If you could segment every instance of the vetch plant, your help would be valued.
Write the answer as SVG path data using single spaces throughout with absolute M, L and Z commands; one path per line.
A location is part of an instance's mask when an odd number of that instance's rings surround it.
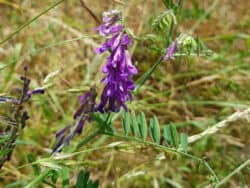
M 24 68 L 24 75 L 20 77 L 20 79 L 23 83 L 23 87 L 16 90 L 17 95 L 16 97 L 12 97 L 6 96 L 0 97 L 0 102 L 11 106 L 13 113 L 10 115 L 6 114 L 6 115 L 0 117 L 1 122 L 6 122 L 2 125 L 7 125 L 1 131 L 0 138 L 1 136 L 0 157 L 0 168 L 1 168 L 5 161 L 10 159 L 12 153 L 15 147 L 16 143 L 15 143 L 17 138 L 21 131 L 25 126 L 26 122 L 29 118 L 28 111 L 24 108 L 24 104 L 30 100 L 32 96 L 38 94 L 42 94 L 44 93 L 44 89 L 38 88 L 40 89 L 31 90 L 30 88 L 30 84 L 31 80 L 27 76 L 28 68 L 26 65 Z
M 101 74 L 104 78 L 93 81 L 101 84 L 97 86 L 92 86 L 78 98 L 78 106 L 67 104 L 72 97 L 68 97 L 66 92 L 62 91 L 65 104 L 60 105 L 59 98 L 50 90 L 48 101 L 53 103 L 53 112 L 65 121 L 68 117 L 64 107 L 68 107 L 75 112 L 69 116 L 73 120 L 66 124 L 55 133 L 55 144 L 50 146 L 47 142 L 40 148 L 46 157 L 38 157 L 33 153 L 27 155 L 28 163 L 17 168 L 21 169 L 30 165 L 34 172 L 34 176 L 27 176 L 27 180 L 17 182 L 17 186 L 22 185 L 26 188 L 32 188 L 44 184 L 51 187 L 68 187 L 72 184 L 74 188 L 90 187 L 97 188 L 100 182 L 91 180 L 102 177 L 113 183 L 107 185 L 105 181 L 102 186 L 121 186 L 121 180 L 145 174 L 146 170 L 144 160 L 142 168 L 137 166 L 130 169 L 130 163 L 125 170 L 120 168 L 115 155 L 120 152 L 134 153 L 131 148 L 135 146 L 145 157 L 151 157 L 150 162 L 157 160 L 169 160 L 171 155 L 177 155 L 189 160 L 187 165 L 179 169 L 185 173 L 194 172 L 201 172 L 198 176 L 202 175 L 206 182 L 202 182 L 202 186 L 213 186 L 218 187 L 243 168 L 250 163 L 249 159 L 237 169 L 220 181 L 213 169 L 205 159 L 207 151 L 203 143 L 200 151 L 194 150 L 189 144 L 208 135 L 216 132 L 230 123 L 249 115 L 249 110 L 235 114 L 227 119 L 218 123 L 198 134 L 188 137 L 186 131 L 193 131 L 192 127 L 185 128 L 187 124 L 195 125 L 199 130 L 203 128 L 195 118 L 201 119 L 200 114 L 195 116 L 196 110 L 190 109 L 188 100 L 197 97 L 188 92 L 178 92 L 187 87 L 185 80 L 191 80 L 191 85 L 203 83 L 205 79 L 198 77 L 204 72 L 186 72 L 182 75 L 183 71 L 190 70 L 186 67 L 182 68 L 177 64 L 187 59 L 186 57 L 207 56 L 207 47 L 197 36 L 193 36 L 192 28 L 187 32 L 184 28 L 178 29 L 179 21 L 183 0 L 161 0 L 166 10 L 157 15 L 155 10 L 153 14 L 154 18 L 150 17 L 148 26 L 144 32 L 145 21 L 139 27 L 138 32 L 127 27 L 122 11 L 118 10 L 112 10 L 102 13 L 102 23 L 99 23 L 99 17 L 90 9 L 85 1 L 81 0 L 81 4 L 99 25 L 95 30 L 100 34 L 92 39 L 99 38 L 104 41 L 99 47 L 94 49 L 98 64 L 104 63 L 98 59 L 100 54 L 107 57 L 101 71 L 96 70 L 96 74 Z M 28 109 L 23 105 L 35 95 L 44 93 L 44 89 L 30 90 L 30 80 L 27 76 L 28 67 L 24 67 L 25 75 L 20 78 L 24 86 L 16 91 L 17 97 L 4 96 L 0 97 L 0 103 L 11 106 L 13 110 L 11 114 L 0 115 L 1 126 L 0 143 L 0 168 L 9 159 L 17 141 L 18 135 L 25 126 L 28 118 Z M 168 170 L 166 174 L 164 170 L 152 175 L 151 179 L 155 187 L 168 186 L 180 186 L 175 182 L 171 180 L 172 175 Z M 56 43 L 40 48 L 35 52 L 78 40 L 91 37 L 87 35 L 82 36 L 79 31 L 67 24 L 49 16 L 45 18 L 51 20 L 75 34 L 80 35 L 80 37 Z M 59 1 L 20 27 L 0 43 L 0 45 L 17 34 L 20 30 L 63 1 Z M 44 81 L 44 88 L 51 89 L 53 78 L 68 69 L 60 69 L 49 74 Z M 175 114 L 177 118 L 166 118 L 162 116 L 163 109 L 169 112 L 168 116 Z M 123 172 L 114 181 L 112 177 L 106 178 L 112 173 Z M 165 67 L 159 75 L 155 72 L 160 66 Z M 126 7 L 125 1 L 112 1 Z M 78 92 L 83 89 L 70 89 L 65 91 Z M 170 76 L 166 79 L 161 77 L 165 72 Z M 185 107 L 176 109 L 174 108 L 181 103 Z M 138 67 L 133 66 L 135 60 L 139 60 Z M 95 64 L 87 65 L 94 67 L 90 75 L 95 72 Z M 165 97 L 168 102 L 163 103 L 160 97 Z M 46 104 L 43 103 L 44 111 L 48 110 Z M 165 103 L 172 105 L 172 101 L 174 105 L 171 109 Z M 83 83 L 88 85 L 89 80 L 85 79 Z M 158 152 L 160 157 L 151 155 Z M 107 150 L 106 155 L 102 155 L 104 150 Z M 102 161 L 101 166 L 98 160 L 100 157 Z M 119 170 L 113 169 L 116 164 Z M 67 86 L 71 86 L 71 82 L 67 82 Z M 156 116 L 160 109 L 160 112 L 161 116 Z M 157 109 L 158 105 L 165 108 Z M 141 19 L 147 19 L 145 14 Z M 81 140 L 76 142 L 76 136 Z M 242 143 L 236 143 L 242 148 Z M 48 121 L 49 126 L 54 122 Z M 89 171 L 96 171 L 90 175 Z M 151 170 L 147 175 L 151 177 Z M 151 59 L 157 62 L 152 64 Z M 143 47 L 141 51 L 137 46 Z M 135 76 L 140 77 L 134 81 Z M 128 49 L 133 45 L 133 50 Z M 199 80 L 193 80 L 196 76 Z M 106 168 L 105 173 L 101 171 Z M 146 98 L 148 94 L 152 96 Z M 226 140 L 231 138 L 222 138 Z M 128 104 L 133 101 L 132 105 Z
M 97 93 L 94 86 L 80 98 L 80 106 L 74 115 L 74 123 L 67 125 L 56 134 L 56 138 L 57 142 L 53 150 L 53 154 L 61 151 L 65 145 L 69 145 L 71 139 L 77 134 L 81 134 L 86 121 L 94 120 L 97 124 L 96 130 L 90 135 L 83 139 L 72 152 L 77 152 L 81 147 L 89 142 L 98 135 L 106 135 L 120 139 L 137 142 L 157 148 L 166 151 L 173 152 L 198 161 L 207 168 L 216 182 L 218 178 L 208 163 L 201 158 L 194 156 L 188 153 L 188 139 L 185 133 L 179 134 L 174 124 L 170 124 L 164 127 L 163 134 L 160 128 L 161 127 L 157 117 L 151 118 L 148 125 L 145 113 L 141 111 L 138 116 L 134 111 L 129 110 L 126 103 L 133 99 L 132 92 L 135 88 L 135 84 L 132 80 L 132 76 L 137 74 L 137 69 L 132 63 L 128 47 L 132 42 L 126 30 L 122 17 L 121 12 L 116 10 L 103 13 L 103 24 L 96 29 L 102 37 L 105 37 L 105 41 L 101 47 L 95 49 L 96 54 L 100 54 L 106 52 L 109 54 L 106 60 L 106 64 L 102 67 L 102 71 L 105 75 L 101 82 L 105 84 L 104 88 L 101 95 L 100 103 L 96 104 Z M 154 22 L 154 26 L 161 30 L 165 27 L 170 27 L 168 36 L 166 52 L 155 65 L 139 79 L 139 86 L 143 85 L 161 62 L 166 61 L 170 59 L 175 60 L 175 55 L 183 51 L 188 55 L 195 47 L 195 42 L 191 36 L 182 34 L 174 40 L 172 40 L 173 30 L 176 23 L 174 11 L 170 10 L 168 14 L 163 14 Z M 122 113 L 122 123 L 124 133 L 117 133 L 116 129 L 113 125 L 116 116 L 118 116 Z M 160 141 L 163 136 L 164 142 Z M 162 26 L 161 22 L 165 23 Z M 124 110 L 121 112 L 121 107 Z

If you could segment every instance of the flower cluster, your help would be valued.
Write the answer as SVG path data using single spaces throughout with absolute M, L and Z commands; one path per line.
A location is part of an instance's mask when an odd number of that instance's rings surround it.
M 126 111 L 127 109 L 126 102 L 133 99 L 131 92 L 134 90 L 135 86 L 130 76 L 137 74 L 137 70 L 132 63 L 130 54 L 128 50 L 128 46 L 132 44 L 132 43 L 128 35 L 124 30 L 124 25 L 118 22 L 121 20 L 121 15 L 119 11 L 114 10 L 103 13 L 103 24 L 97 29 L 101 36 L 112 36 L 104 42 L 100 48 L 95 49 L 95 53 L 100 54 L 106 51 L 110 52 L 110 54 L 107 58 L 106 64 L 103 66 L 102 71 L 105 75 L 101 82 L 106 83 L 102 93 L 100 105 L 99 103 L 96 108 L 97 111 L 102 112 L 107 112 L 109 111 L 118 112 L 122 106 Z
M 53 150 L 53 153 L 60 151 L 65 145 L 69 145 L 70 140 L 77 134 L 81 134 L 83 128 L 86 121 L 90 121 L 91 120 L 90 116 L 94 111 L 96 97 L 97 95 L 95 87 L 93 85 L 90 90 L 83 95 L 79 97 L 80 105 L 78 109 L 76 111 L 74 115 L 74 120 L 73 124 L 71 124 L 67 125 L 56 134 L 56 138 L 57 142 Z

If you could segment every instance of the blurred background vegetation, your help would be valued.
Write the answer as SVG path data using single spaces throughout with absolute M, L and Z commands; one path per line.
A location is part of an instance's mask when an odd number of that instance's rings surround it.
M 73 119 L 72 115 L 77 107 L 78 97 L 90 84 L 96 84 L 100 94 L 102 86 L 99 82 L 103 75 L 99 73 L 106 56 L 96 56 L 93 51 L 103 39 L 99 38 L 94 28 L 99 25 L 78 0 L 67 0 L 22 30 L 13 38 L 0 46 L 0 95 L 9 94 L 18 87 L 19 78 L 26 63 L 29 67 L 29 74 L 32 79 L 32 88 L 40 87 L 45 85 L 44 80 L 50 72 L 57 72 L 56 77 L 47 87 L 45 96 L 35 96 L 29 108 L 30 118 L 27 126 L 19 137 L 16 148 L 10 161 L 5 164 L 0 174 L 0 188 L 12 183 L 11 187 L 21 187 L 34 176 L 31 166 L 19 168 L 28 163 L 28 155 L 39 158 L 48 157 L 54 142 L 55 133 Z M 183 57 L 176 60 L 162 64 L 142 88 L 129 107 L 136 111 L 143 111 L 149 116 L 156 115 L 162 125 L 173 123 L 182 131 L 191 135 L 199 133 L 239 110 L 244 110 L 250 107 L 250 17 L 249 13 L 250 1 L 240 0 L 231 1 L 227 0 L 203 1 L 192 0 L 184 2 L 181 13 L 178 17 L 178 26 L 174 35 L 191 32 L 195 36 L 199 37 L 213 53 L 207 57 Z M 130 143 L 128 147 L 123 149 L 102 149 L 89 153 L 80 154 L 64 163 L 71 168 L 71 181 L 76 182 L 76 173 L 83 169 L 91 170 L 92 179 L 99 179 L 102 187 L 209 187 L 209 175 L 205 168 L 200 168 L 198 163 L 170 153 L 164 153 L 155 149 L 134 143 Z M 155 63 L 161 55 L 155 48 L 161 48 L 165 45 L 163 40 L 167 33 L 161 32 L 154 32 L 151 25 L 154 18 L 166 9 L 160 0 L 112 0 L 94 1 L 86 0 L 87 5 L 101 21 L 102 12 L 111 9 L 120 9 L 126 18 L 126 25 L 137 38 L 131 49 L 133 61 L 139 69 L 139 77 Z M 190 145 L 189 152 L 207 160 L 221 179 L 250 157 L 250 122 L 246 120 L 239 120 L 231 123 L 225 128 Z M 3 39 L 21 25 L 55 2 L 51 0 L 36 1 L 28 0 L 0 0 L 0 39 Z M 248 187 L 250 183 L 250 167 L 248 166 L 236 175 L 232 177 L 225 187 Z M 103 136 L 97 138 L 82 148 L 83 149 L 106 145 L 117 140 Z M 75 146 L 78 142 L 91 133 L 91 123 L 84 128 L 83 134 L 72 141 L 70 147 Z M 118 120 L 116 127 L 121 127 Z

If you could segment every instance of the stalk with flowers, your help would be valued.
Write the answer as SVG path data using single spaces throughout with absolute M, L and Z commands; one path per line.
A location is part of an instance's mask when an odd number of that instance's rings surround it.
M 146 108 L 135 107 L 139 102 L 143 90 L 150 93 L 155 92 L 163 88 L 150 88 L 151 76 L 160 68 L 164 66 L 176 66 L 180 59 L 208 55 L 203 42 L 197 37 L 192 37 L 192 31 L 184 33 L 178 30 L 178 15 L 181 11 L 183 1 L 163 0 L 161 5 L 165 5 L 166 10 L 149 20 L 151 33 L 144 36 L 138 36 L 131 31 L 126 24 L 122 7 L 121 10 L 111 9 L 102 13 L 102 23 L 100 23 L 98 16 L 90 9 L 85 1 L 81 0 L 81 4 L 99 25 L 95 27 L 94 31 L 99 33 L 98 37 L 94 35 L 93 40 L 99 38 L 104 42 L 92 50 L 97 58 L 102 70 L 97 70 L 97 75 L 101 74 L 102 78 L 87 86 L 86 90 L 77 97 L 77 108 L 69 109 L 70 118 L 64 114 L 64 110 L 49 91 L 48 95 L 60 109 L 59 116 L 63 119 L 63 123 L 58 123 L 59 128 L 51 127 L 55 132 L 54 139 L 49 141 L 48 148 L 38 148 L 47 155 L 42 158 L 37 158 L 30 154 L 26 164 L 18 168 L 32 167 L 34 174 L 34 178 L 28 178 L 20 183 L 26 188 L 31 188 L 44 185 L 52 187 L 70 187 L 71 183 L 75 188 L 88 187 L 98 188 L 99 184 L 97 177 L 107 177 L 115 159 L 111 157 L 107 160 L 104 154 L 102 163 L 108 163 L 105 173 L 101 171 L 89 174 L 93 167 L 104 165 L 88 160 L 88 156 L 97 157 L 92 155 L 94 151 L 111 150 L 121 152 L 125 151 L 133 154 L 133 149 L 141 149 L 146 158 L 149 147 L 160 154 L 154 160 L 172 159 L 172 156 L 179 156 L 196 162 L 193 168 L 201 168 L 208 180 L 211 186 L 219 186 L 221 183 L 216 173 L 205 158 L 194 155 L 193 149 L 189 146 L 190 138 L 184 130 L 176 127 L 176 123 L 167 122 L 167 124 L 162 124 L 159 117 L 153 110 L 150 117 L 145 111 Z M 0 168 L 9 160 L 18 140 L 18 136 L 26 125 L 29 115 L 25 103 L 31 104 L 33 95 L 44 93 L 44 89 L 30 89 L 30 80 L 27 76 L 28 67 L 24 66 L 25 75 L 20 78 L 24 86 L 16 92 L 17 97 L 1 96 L 0 103 L 11 106 L 13 110 L 11 115 L 7 114 L 0 117 L 6 128 L 1 128 L 0 141 Z M 134 43 L 145 43 L 148 49 L 158 55 L 156 61 L 152 66 L 149 62 L 145 73 L 141 71 L 141 63 L 135 63 L 138 57 L 129 52 L 132 45 L 137 50 Z M 142 172 L 129 172 L 118 179 L 118 186 L 121 179 L 134 177 Z M 59 1 L 51 7 L 57 6 L 64 1 Z M 70 88 L 71 83 L 64 80 Z M 113 1 L 120 4 L 124 6 L 123 2 Z M 30 22 L 20 27 L 25 28 Z M 53 87 L 53 83 L 45 87 Z M 183 85 L 175 88 L 184 88 Z M 103 146 L 104 141 L 109 143 Z M 13 33 L 9 38 L 17 34 Z M 77 40 L 85 38 L 81 36 Z M 71 98 L 67 102 L 73 102 Z M 133 159 L 128 162 L 133 163 Z M 177 186 L 173 182 L 166 180 Z M 62 25 L 65 23 L 57 22 Z M 36 19 L 42 16 L 38 15 Z M 101 60 L 100 56 L 105 58 Z M 56 44 L 60 45 L 65 42 Z M 54 76 L 60 72 L 53 74 Z M 157 183 L 153 184 L 157 187 Z

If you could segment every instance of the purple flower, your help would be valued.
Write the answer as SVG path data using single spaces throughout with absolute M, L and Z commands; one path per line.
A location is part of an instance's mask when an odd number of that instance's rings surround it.
M 17 89 L 17 93 L 21 95 L 20 100 L 16 100 L 18 104 L 20 104 L 24 102 L 29 100 L 30 99 L 32 95 L 37 94 L 44 94 L 44 89 L 40 88 L 41 89 L 30 90 L 29 85 L 30 87 L 30 80 L 27 76 L 28 68 L 26 65 L 24 68 L 24 72 L 25 72 L 24 76 L 21 76 L 20 78 L 23 82 L 23 88 L 19 88 Z
M 111 11 L 104 14 L 104 19 L 103 17 L 104 24 L 99 27 L 100 35 L 111 35 L 111 38 L 104 42 L 100 48 L 95 49 L 96 53 L 100 54 L 106 51 L 110 52 L 110 54 L 107 58 L 107 63 L 103 66 L 102 71 L 105 75 L 101 82 L 105 84 L 102 94 L 100 103 L 96 106 L 96 110 L 102 112 L 111 111 L 118 112 L 122 106 L 126 111 L 127 109 L 126 102 L 133 99 L 131 92 L 134 90 L 135 86 L 130 76 L 137 74 L 137 70 L 132 63 L 130 54 L 128 50 L 128 46 L 132 44 L 132 42 L 127 34 L 123 30 L 123 25 L 115 25 L 120 18 L 118 15 L 118 11 Z
M 60 151 L 65 145 L 69 145 L 71 139 L 77 134 L 81 134 L 86 121 L 90 121 L 91 120 L 90 116 L 94 112 L 95 102 L 95 101 L 97 94 L 94 86 L 90 90 L 83 95 L 79 97 L 80 105 L 73 116 L 74 120 L 73 124 L 66 125 L 66 126 L 57 132 L 56 137 L 57 142 L 53 150 L 53 153 Z
M 169 59 L 169 58 L 174 59 L 174 54 L 176 53 L 177 49 L 177 42 L 173 42 L 172 45 L 171 43 L 167 50 L 163 60 L 165 61 Z
M 119 11 L 115 10 L 111 10 L 111 11 L 103 13 L 103 24 L 95 30 L 98 30 L 101 36 L 106 36 L 113 33 L 120 32 L 123 28 L 123 26 L 119 24 L 117 25 L 116 26 L 116 22 L 120 20 L 121 18 L 121 13 Z

